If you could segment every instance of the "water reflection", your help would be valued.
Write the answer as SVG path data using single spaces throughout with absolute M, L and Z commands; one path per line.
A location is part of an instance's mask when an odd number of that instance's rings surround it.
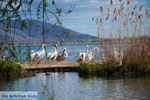
M 47 87 L 45 91 L 45 94 L 47 98 L 54 92 L 55 96 L 54 100 L 107 100 L 114 99 L 133 100 L 133 99 L 137 100 L 145 99 L 149 100 L 150 98 L 150 76 L 143 77 L 139 78 L 120 78 L 116 79 L 108 78 L 110 79 L 104 78 L 87 78 L 89 79 L 79 77 L 78 73 L 74 72 L 67 72 L 63 73 L 50 73 L 52 74 L 46 76 L 44 73 L 37 74 L 35 77 L 26 78 L 13 81 L 12 82 L 8 81 L 0 81 L 0 91 L 11 91 L 9 90 L 18 91 L 26 91 L 24 90 L 33 91 L 38 91 L 39 96 L 39 100 L 41 100 L 43 96 L 43 86 L 46 85 Z

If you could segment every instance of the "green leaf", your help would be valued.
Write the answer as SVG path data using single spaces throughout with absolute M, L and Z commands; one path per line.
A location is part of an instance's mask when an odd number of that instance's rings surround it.
M 58 8 L 56 13 L 60 14 L 59 15 L 59 17 L 62 12 L 62 9 L 60 9 Z
M 60 35 L 61 34 L 53 33 L 54 36 L 59 37 Z
M 27 24 L 23 19 L 21 26 L 22 29 L 26 28 L 27 30 L 28 26 Z

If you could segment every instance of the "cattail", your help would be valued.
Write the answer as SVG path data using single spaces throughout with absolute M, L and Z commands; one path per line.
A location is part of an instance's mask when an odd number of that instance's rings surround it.
M 136 4 L 133 9 L 134 11 L 137 7 L 137 4 Z
M 116 7 L 114 10 L 114 14 L 117 14 Z
M 128 0 L 127 3 L 127 5 L 130 5 L 130 0 Z
M 114 16 L 112 20 L 112 22 L 117 20 L 117 16 Z
M 110 4 L 113 5 L 113 0 L 110 0 Z
M 100 22 L 102 25 L 102 17 L 100 17 Z
M 118 9 L 118 14 L 121 15 L 121 11 L 119 10 Z
M 146 8 L 145 10 L 145 14 L 147 17 L 148 13 L 148 10 Z
M 132 11 L 131 13 L 132 17 L 134 15 L 134 11 Z
M 140 15 L 139 14 L 138 19 L 140 19 L 144 16 Z
M 103 8 L 104 7 L 100 6 L 100 11 L 102 15 L 103 13 Z
M 98 18 L 96 18 L 96 24 L 98 24 Z
M 94 21 L 94 18 L 92 16 L 92 21 Z
M 109 14 L 107 14 L 106 19 L 107 21 L 109 18 Z
M 107 10 L 109 14 L 110 12 L 109 7 Z
M 139 9 L 141 11 L 143 7 L 143 5 L 141 5 Z
M 107 12 L 106 20 L 108 20 L 110 15 L 110 11 L 108 7 Z
M 120 8 L 121 10 L 122 12 L 124 8 L 124 4 L 121 4 Z
M 127 8 L 127 12 L 128 16 L 129 16 L 131 12 L 130 13 L 129 8 Z

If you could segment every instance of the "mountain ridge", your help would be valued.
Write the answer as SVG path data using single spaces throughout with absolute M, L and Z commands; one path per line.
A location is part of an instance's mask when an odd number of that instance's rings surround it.
M 70 29 L 63 27 L 59 25 L 57 25 L 52 29 L 51 30 L 52 24 L 50 23 L 45 23 L 45 28 L 44 26 L 45 31 L 48 30 L 50 30 L 50 32 L 47 32 L 45 36 L 46 42 L 57 42 L 61 40 L 63 40 L 65 42 L 79 42 L 92 41 L 96 41 L 97 39 L 97 37 L 85 34 L 80 33 Z M 1 22 L 0 25 L 0 40 L 5 43 L 10 43 L 13 37 L 15 37 L 14 42 L 15 44 L 25 42 L 29 42 L 29 24 L 29 20 L 25 20 L 26 24 L 24 25 L 28 26 L 28 27 L 26 30 L 25 28 L 23 29 L 20 27 L 22 23 L 15 23 L 15 21 L 13 20 L 11 20 L 11 32 L 6 33 L 5 30 L 5 24 L 4 26 Z M 39 33 L 42 33 L 42 22 L 36 20 L 32 20 L 32 23 L 30 33 L 30 43 L 33 44 L 38 44 L 43 42 L 43 38 L 41 34 Z M 7 37 L 7 39 L 5 40 L 3 39 Z M 40 27 L 35 27 L 35 26 L 39 26 Z M 14 33 L 15 31 L 15 35 Z

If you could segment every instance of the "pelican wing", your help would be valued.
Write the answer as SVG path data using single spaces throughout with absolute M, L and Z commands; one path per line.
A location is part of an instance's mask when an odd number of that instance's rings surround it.
M 45 55 L 45 51 L 40 51 L 36 52 L 36 54 L 34 58 L 37 59 L 42 59 Z

